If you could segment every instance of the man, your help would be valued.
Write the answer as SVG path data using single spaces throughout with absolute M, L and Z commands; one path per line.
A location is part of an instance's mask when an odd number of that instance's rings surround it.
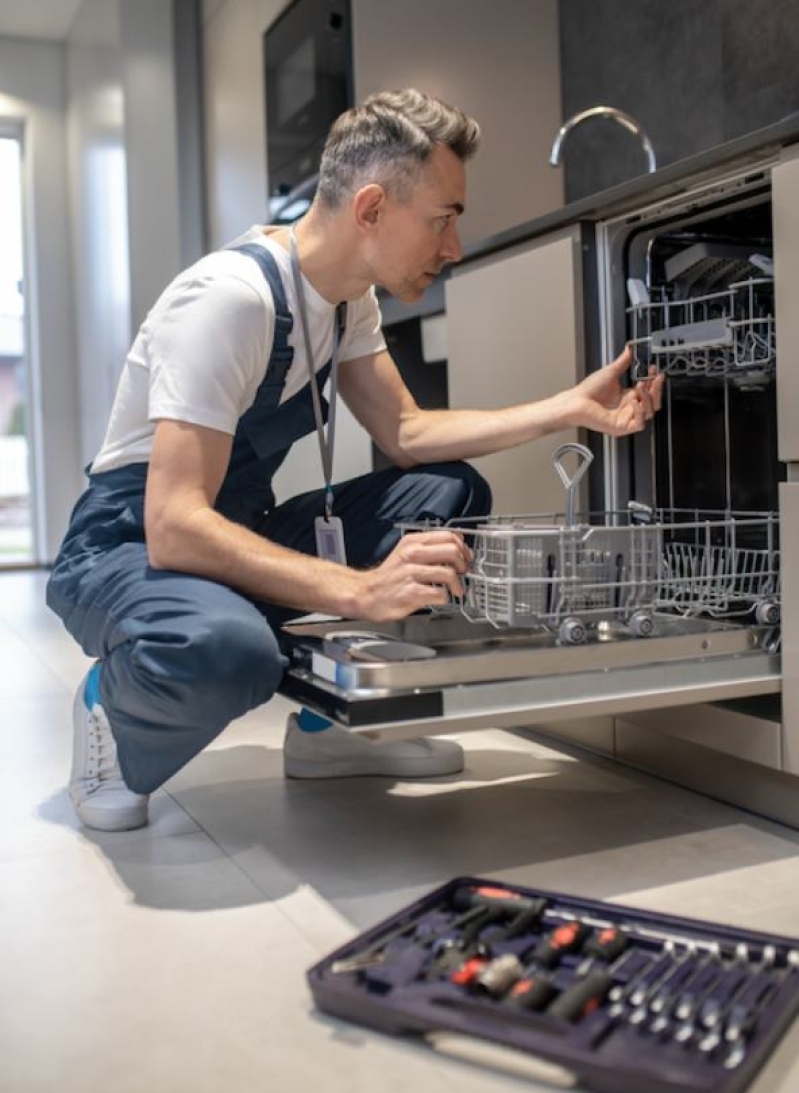
M 404 301 L 416 300 L 445 265 L 462 257 L 457 222 L 465 206 L 465 163 L 478 147 L 479 127 L 463 113 L 414 90 L 375 95 L 334 123 L 322 157 L 317 197 L 295 230 L 260 226 L 178 276 L 148 314 L 125 363 L 104 444 L 91 467 L 89 487 L 78 502 L 48 587 L 48 602 L 95 662 L 75 697 L 71 797 L 83 823 L 102 830 L 122 830 L 147 823 L 147 797 L 236 718 L 274 695 L 286 663 L 278 645 L 281 621 L 309 611 L 372 621 L 397 619 L 460 594 L 471 553 L 461 537 L 445 528 L 399 537 L 395 523 L 424 516 L 444 521 L 489 513 L 491 493 L 479 475 L 461 460 L 528 441 L 558 429 L 580 426 L 622 436 L 641 430 L 660 403 L 660 381 L 621 388 L 629 353 L 574 388 L 544 401 L 498 410 L 420 411 L 385 348 L 373 285 L 381 285 Z M 458 772 L 464 763 L 460 746 L 442 739 L 379 743 L 345 731 L 306 710 L 289 718 L 284 749 L 286 774 L 295 778 L 371 774 L 422 777 Z M 395 466 L 331 488 L 333 412 L 325 440 L 320 389 L 332 371 L 331 404 L 337 392 Z M 326 487 L 276 506 L 270 480 L 295 440 L 317 429 Z

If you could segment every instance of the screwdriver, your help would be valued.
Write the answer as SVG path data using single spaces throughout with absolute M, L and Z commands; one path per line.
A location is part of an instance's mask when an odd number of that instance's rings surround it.
M 377 964 L 383 963 L 388 954 L 390 943 L 401 938 L 413 938 L 425 920 L 415 919 L 409 922 L 402 923 L 375 941 L 365 949 L 348 957 L 341 958 L 331 965 L 331 972 L 336 973 L 351 972 Z M 476 907 L 466 912 L 447 925 L 437 934 L 425 941 L 426 946 L 443 941 L 449 933 L 466 928 L 477 919 L 484 925 L 488 910 L 484 908 Z
M 549 978 L 542 974 L 534 974 L 527 976 L 516 983 L 506 997 L 505 1002 L 527 1009 L 539 1011 L 543 1009 L 557 993 L 555 986 Z
M 458 910 L 465 910 L 477 906 L 492 906 L 512 916 L 516 916 L 523 912 L 527 912 L 537 920 L 546 908 L 548 902 L 542 898 L 530 898 L 508 889 L 486 885 L 473 887 L 463 886 L 456 889 L 452 897 L 452 906 Z
M 487 959 L 489 955 L 488 946 L 481 944 L 478 940 L 478 936 L 485 927 L 494 922 L 504 914 L 501 908 L 483 904 L 476 904 L 467 911 L 445 934 L 434 942 L 435 956 L 427 972 L 426 978 L 431 979 L 460 970 L 468 959 L 479 957 Z M 467 923 L 459 937 L 451 937 L 452 930 Z
M 589 928 L 578 920 L 574 920 L 557 927 L 537 944 L 530 954 L 524 955 L 533 961 L 534 965 L 552 968 L 560 961 L 564 954 L 574 951 L 581 946 L 589 932 Z
M 616 927 L 611 926 L 597 930 L 592 936 L 587 939 L 582 949 L 582 953 L 586 956 L 611 962 L 615 960 L 625 951 L 629 944 L 629 937 Z
M 588 1015 L 599 1007 L 604 999 L 612 982 L 612 978 L 605 970 L 595 970 L 589 972 L 560 994 L 548 1007 L 546 1011 L 548 1015 L 574 1022 Z
M 469 969 L 465 966 L 451 977 L 452 981 L 463 985 L 472 983 L 475 989 L 497 997 L 503 995 L 524 973 L 524 965 L 517 955 L 508 953 L 499 956 L 483 967 L 471 962 Z M 502 929 L 491 931 L 490 946 L 507 941 L 527 932 L 535 926 L 540 918 L 545 906 L 545 901 L 541 900 L 525 901 L 521 910 L 513 917 L 509 925 Z M 497 914 L 497 906 L 491 903 L 490 908 L 493 913 Z
M 578 948 L 588 932 L 588 927 L 578 921 L 573 920 L 555 929 L 532 949 L 525 952 L 522 958 L 531 961 L 508 995 L 507 1001 L 525 1008 L 537 1010 L 542 1009 L 549 1002 L 556 992 L 549 978 L 541 974 L 543 968 L 552 969 L 557 965 L 564 954 Z

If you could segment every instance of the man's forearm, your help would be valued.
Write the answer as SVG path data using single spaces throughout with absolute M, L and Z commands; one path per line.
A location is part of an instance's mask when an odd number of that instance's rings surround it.
M 552 397 L 532 403 L 494 410 L 423 410 L 401 425 L 399 441 L 401 450 L 410 462 L 419 463 L 475 458 L 512 447 L 569 427 L 573 423 L 570 419 L 567 399 L 561 393 Z
M 155 568 L 169 569 L 201 576 L 235 588 L 256 599 L 277 605 L 350 617 L 358 615 L 363 574 L 349 568 L 285 548 L 227 519 L 211 508 L 200 508 L 195 511 L 153 521 L 147 526 L 147 543 L 151 563 Z

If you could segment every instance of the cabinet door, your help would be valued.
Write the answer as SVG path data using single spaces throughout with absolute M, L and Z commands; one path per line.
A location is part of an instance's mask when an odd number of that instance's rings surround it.
M 782 729 L 783 769 L 790 774 L 799 774 L 799 486 L 799 482 L 791 481 L 780 485 L 780 544 L 782 600 L 781 614 L 783 694 L 782 701 L 783 725 Z
M 498 407 L 545 398 L 575 383 L 582 370 L 583 322 L 580 226 L 456 270 L 446 285 L 449 402 L 452 408 Z M 553 450 L 564 441 L 578 439 L 574 429 L 473 461 L 493 487 L 495 513 L 563 512 L 563 488 L 550 463 Z
M 799 201 L 799 158 L 794 158 L 775 167 L 772 172 L 772 204 L 775 271 L 775 298 L 778 398 L 778 447 L 780 460 L 787 462 L 799 461 L 799 310 L 797 306 L 797 288 L 799 284 Z

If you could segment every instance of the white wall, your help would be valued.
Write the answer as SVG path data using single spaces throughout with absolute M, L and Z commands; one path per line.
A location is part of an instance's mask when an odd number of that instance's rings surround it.
M 134 334 L 159 294 L 180 269 L 202 253 L 202 205 L 195 179 L 187 187 L 180 187 L 180 127 L 192 123 L 178 115 L 171 0 L 83 0 L 67 38 L 67 89 L 69 125 L 69 156 L 81 400 L 81 456 L 84 466 L 94 457 L 103 439 L 118 379 Z
M 178 174 L 178 121 L 176 109 L 172 5 L 164 0 L 138 0 L 133 4 L 120 1 L 120 35 L 125 106 L 125 140 L 127 152 L 128 216 L 130 264 L 132 329 L 136 331 L 159 294 L 184 265 L 181 249 L 181 197 Z
M 74 305 L 70 247 L 65 136 L 65 62 L 63 46 L 55 43 L 0 38 L 0 118 L 24 124 L 24 192 L 26 224 L 27 302 L 29 313 L 29 358 L 33 379 L 31 427 L 39 494 L 37 561 L 53 560 L 72 506 L 82 486 L 78 432 L 79 408 L 73 315 Z
M 131 340 L 131 315 L 128 231 L 127 157 L 125 139 L 125 112 L 118 3 L 101 0 L 84 0 L 70 33 L 67 50 L 67 72 L 70 199 L 76 293 L 77 334 L 80 383 L 81 465 L 86 466 L 94 456 L 103 438 L 118 379 Z

